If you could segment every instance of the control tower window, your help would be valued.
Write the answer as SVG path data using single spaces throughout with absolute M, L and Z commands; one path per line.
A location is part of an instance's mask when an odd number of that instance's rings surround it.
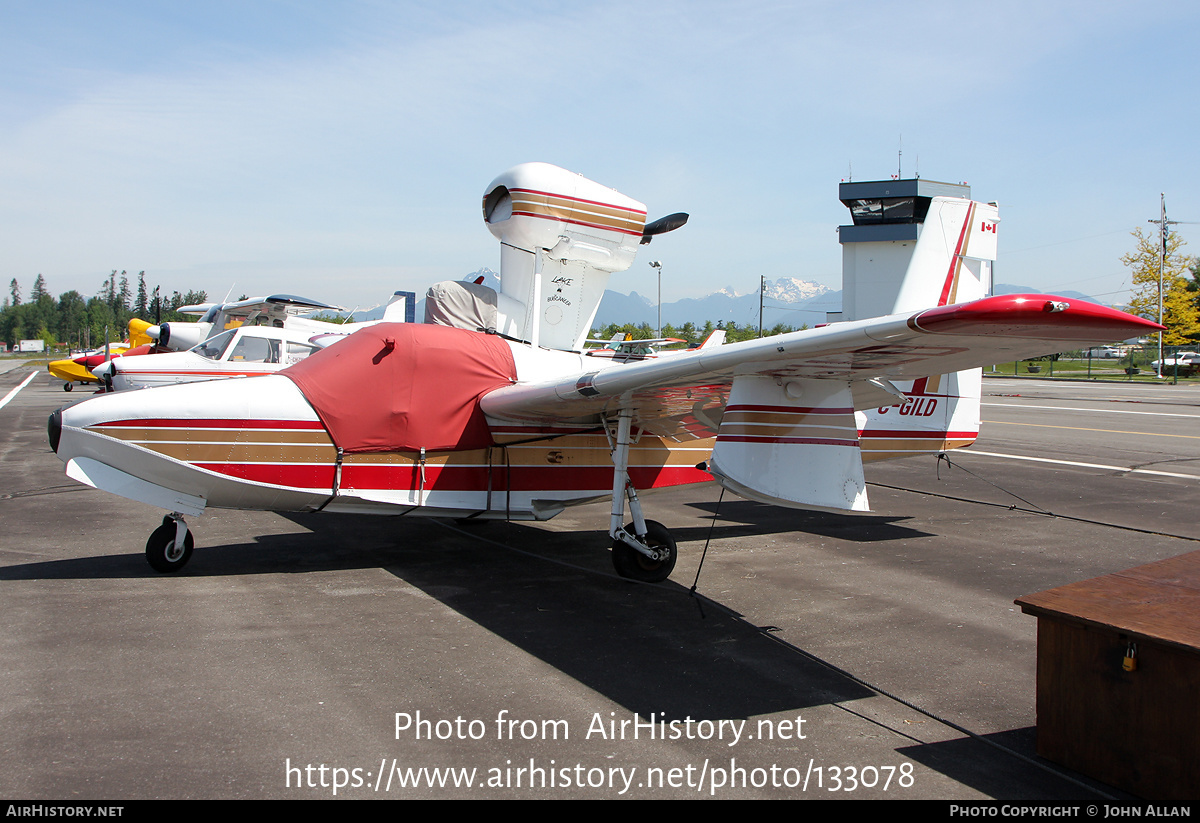
M 896 198 L 861 199 L 853 200 L 848 203 L 854 225 L 866 225 L 884 223 L 910 223 L 923 221 L 929 207 L 929 198 L 921 197 L 902 197 Z

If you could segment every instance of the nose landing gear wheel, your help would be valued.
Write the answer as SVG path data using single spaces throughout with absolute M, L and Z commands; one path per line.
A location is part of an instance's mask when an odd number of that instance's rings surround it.
M 177 546 L 177 528 L 174 521 L 161 526 L 152 533 L 146 545 L 146 555 L 149 565 L 155 570 L 161 573 L 171 573 L 179 570 L 188 562 L 193 550 L 194 543 L 191 531 L 187 531 L 182 546 Z
M 660 559 L 653 560 L 620 540 L 613 543 L 612 560 L 615 569 L 620 576 L 642 582 L 655 583 L 665 581 L 673 571 L 677 558 L 677 550 L 676 543 L 668 529 L 658 522 L 646 520 L 647 534 L 644 541 L 648 546 L 660 553 Z M 635 531 L 632 523 L 624 528 L 631 534 Z

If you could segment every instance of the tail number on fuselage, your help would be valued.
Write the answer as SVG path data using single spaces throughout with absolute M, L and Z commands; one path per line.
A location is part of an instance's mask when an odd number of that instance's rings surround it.
M 937 408 L 937 398 L 927 398 L 911 398 L 903 404 L 879 407 L 878 412 L 883 415 L 890 410 L 898 407 L 898 413 L 903 416 L 932 416 Z

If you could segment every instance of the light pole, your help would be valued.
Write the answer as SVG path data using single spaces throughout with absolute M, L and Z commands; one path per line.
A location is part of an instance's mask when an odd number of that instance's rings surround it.
M 661 261 L 652 261 L 648 264 L 657 270 L 658 276 L 658 302 L 657 321 L 656 338 L 661 338 L 661 311 L 662 301 L 661 297 L 662 269 Z

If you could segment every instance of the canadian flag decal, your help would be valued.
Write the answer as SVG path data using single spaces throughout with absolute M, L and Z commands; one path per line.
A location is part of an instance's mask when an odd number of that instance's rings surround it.
M 994 222 L 989 222 L 985 220 L 981 222 L 981 231 L 986 232 L 996 233 L 997 229 L 997 224 Z

